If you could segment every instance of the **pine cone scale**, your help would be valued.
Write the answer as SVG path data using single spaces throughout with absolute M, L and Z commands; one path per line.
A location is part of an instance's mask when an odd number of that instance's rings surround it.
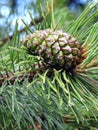
M 36 31 L 31 35 L 27 36 L 23 41 L 23 43 L 27 48 L 29 53 L 29 49 L 30 49 L 36 53 L 36 55 L 40 56 L 43 63 L 47 66 L 49 67 L 54 66 L 58 68 L 68 69 L 76 67 L 77 64 L 79 64 L 79 60 L 81 56 L 81 45 L 79 41 L 75 38 L 69 34 L 64 32 L 61 30 L 57 30 L 53 31 L 52 29 L 45 29 L 47 30 L 42 30 Z

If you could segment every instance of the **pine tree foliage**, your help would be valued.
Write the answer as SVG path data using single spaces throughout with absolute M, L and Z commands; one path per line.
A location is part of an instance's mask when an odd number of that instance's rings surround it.
M 12 41 L 9 40 L 8 43 L 0 48 L 0 93 L 0 129 L 5 130 L 39 130 L 36 123 L 40 124 L 40 129 L 47 130 L 92 130 L 94 129 L 97 130 L 98 126 L 98 65 L 98 22 L 94 19 L 98 17 L 98 3 L 91 2 L 85 9 L 82 13 L 76 20 L 72 20 L 71 24 L 65 27 L 66 23 L 66 17 L 62 17 L 61 12 L 54 10 L 53 12 L 53 5 L 47 5 L 47 11 L 46 16 L 41 9 L 41 13 L 43 17 L 43 21 L 36 25 L 35 26 L 35 30 L 43 30 L 47 28 L 51 28 L 55 30 L 60 29 L 60 27 L 66 32 L 71 34 L 73 36 L 78 39 L 81 44 L 82 52 L 81 59 L 81 63 L 76 66 L 72 73 L 64 69 L 57 70 L 54 68 L 45 69 L 39 65 L 39 57 L 28 53 L 27 49 L 22 44 L 19 31 L 17 30 L 18 26 L 17 22 L 14 36 Z M 27 34 L 33 33 L 30 27 L 23 21 L 26 27 Z M 58 16 L 59 14 L 61 18 L 59 21 L 57 16 Z M 33 23 L 34 21 L 30 14 Z M 61 24 L 59 24 L 61 20 Z

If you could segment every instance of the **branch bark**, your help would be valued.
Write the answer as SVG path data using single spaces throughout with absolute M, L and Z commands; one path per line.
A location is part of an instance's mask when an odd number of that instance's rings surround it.
M 43 18 L 44 17 L 38 17 L 40 18 L 35 18 L 33 23 L 31 20 L 31 22 L 28 26 L 30 27 L 34 25 L 36 25 L 41 22 L 42 22 Z M 14 34 L 13 34 L 10 36 L 6 37 L 1 40 L 4 45 L 9 39 L 11 40 L 13 38 Z M 25 31 L 25 28 L 22 29 L 18 31 L 21 33 Z

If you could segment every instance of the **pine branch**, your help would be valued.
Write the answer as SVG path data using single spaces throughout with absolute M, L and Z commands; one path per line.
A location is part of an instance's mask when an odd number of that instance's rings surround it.
M 15 81 L 19 81 L 17 82 L 22 83 L 27 77 L 29 82 L 32 81 L 35 74 L 36 73 L 31 72 L 27 74 L 21 74 L 21 76 L 15 76 L 14 74 L 10 73 L 9 73 L 6 75 L 4 75 L 0 76 L 0 85 L 1 87 L 4 82 L 6 83 L 6 85 L 11 84 L 13 85 Z
M 37 66 L 38 69 L 37 70 L 35 69 L 36 70 L 31 70 L 28 72 L 29 71 L 25 72 L 24 72 L 20 70 L 18 75 L 16 71 L 16 74 L 11 72 L 7 72 L 6 70 L 6 74 L 0 74 L 0 87 L 4 84 L 2 83 L 6 83 L 6 85 L 10 85 L 9 84 L 13 85 L 16 81 L 20 84 L 23 82 L 24 82 L 25 79 L 27 79 L 29 83 L 33 81 L 34 76 L 38 73 L 43 74 L 46 70 L 46 68 L 45 67 L 41 67 L 41 69 L 39 65 L 34 65 Z M 51 74 L 50 75 L 51 72 L 47 74 L 48 76 L 49 78 Z
M 21 53 L 18 47 L 19 41 L 17 41 L 16 34 L 12 42 L 15 47 L 8 47 L 8 55 L 7 59 L 3 53 L 4 58 L 1 57 L 2 64 L 1 65 L 1 70 L 5 72 L 4 67 L 9 67 L 6 72 L 6 75 L 1 75 L 1 83 L 2 87 L 0 89 L 0 115 L 4 115 L 0 117 L 0 128 L 9 129 L 11 125 L 13 129 L 14 127 L 21 129 L 31 127 L 37 128 L 35 121 L 39 121 L 38 126 L 40 123 L 44 129 L 47 128 L 47 130 L 59 129 L 63 128 L 64 129 L 67 124 L 72 126 L 76 128 L 83 128 L 87 129 L 91 126 L 97 127 L 98 117 L 98 85 L 94 84 L 97 79 L 98 81 L 98 63 L 97 61 L 98 57 L 94 58 L 93 51 L 96 47 L 96 42 L 98 41 L 97 36 L 98 32 L 98 28 L 97 24 L 93 26 L 92 22 L 91 23 L 91 27 L 86 27 L 92 20 L 93 22 L 94 16 L 98 15 L 98 12 L 93 13 L 93 6 L 88 6 L 86 10 L 79 19 L 75 21 L 72 27 L 69 31 L 72 34 L 76 35 L 77 38 L 81 36 L 80 41 L 82 45 L 85 45 L 88 47 L 88 59 L 84 58 L 87 64 L 80 63 L 81 66 L 76 69 L 75 73 L 68 72 L 66 69 L 62 71 L 58 70 L 52 68 L 52 74 L 51 78 L 47 76 L 48 70 L 44 71 L 44 73 L 36 72 L 30 72 L 31 68 L 35 68 L 34 64 L 38 62 L 34 58 L 28 57 L 31 55 L 25 54 L 21 51 Z M 26 72 L 26 68 L 28 68 L 29 73 L 24 73 L 20 72 L 21 75 L 18 76 L 14 74 L 13 67 L 17 73 L 19 66 L 22 66 L 22 70 Z M 85 26 L 85 33 L 78 33 L 84 31 L 84 24 Z M 88 42 L 90 36 L 92 41 L 93 42 Z M 85 71 L 81 73 L 82 66 Z M 98 50 L 96 50 L 96 57 L 98 54 Z M 96 62 L 97 66 L 92 67 Z M 84 44 L 83 40 L 87 41 L 85 44 Z M 7 72 L 13 71 L 12 74 Z M 4 85 L 5 81 L 8 86 Z M 45 19 L 45 24 L 48 21 Z M 88 45 L 93 45 L 93 48 Z M 90 60 L 89 56 L 92 56 Z M 66 125 L 63 127 L 64 123 Z M 92 15 L 90 15 L 91 13 L 92 11 Z M 84 16 L 83 14 L 85 14 L 85 18 Z M 88 37 L 86 37 L 87 35 L 88 33 Z M 35 40 L 37 39 L 39 38 L 35 38 Z M 91 61 L 95 60 L 95 62 Z M 87 66 L 85 69 L 85 65 Z M 88 81 L 91 80 L 91 82 Z M 50 16 L 48 19 L 49 20 Z M 92 36 L 93 33 L 93 38 Z

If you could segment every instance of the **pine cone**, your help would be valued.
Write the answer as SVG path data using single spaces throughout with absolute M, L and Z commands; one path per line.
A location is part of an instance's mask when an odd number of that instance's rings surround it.
M 45 66 L 51 67 L 57 69 L 67 69 L 74 68 L 78 63 L 79 65 L 81 54 L 81 45 L 79 41 L 69 34 L 62 31 L 63 30 L 58 30 L 54 31 L 51 29 L 45 29 L 47 30 L 42 30 L 36 31 L 32 34 L 26 36 L 22 41 L 23 45 L 27 46 L 28 52 L 32 52 L 32 54 L 40 56 L 40 58 Z

